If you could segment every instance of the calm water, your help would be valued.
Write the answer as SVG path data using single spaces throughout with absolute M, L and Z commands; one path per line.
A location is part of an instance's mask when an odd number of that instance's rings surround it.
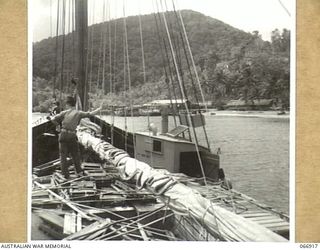
M 288 213 L 289 209 L 289 119 L 274 116 L 260 117 L 226 116 L 224 115 L 206 115 L 207 131 L 212 151 L 215 152 L 219 147 L 221 150 L 221 167 L 224 168 L 226 176 L 232 181 L 233 188 L 275 208 L 284 212 Z M 140 131 L 147 130 L 147 117 L 128 117 L 127 120 L 127 126 L 129 131 Z M 122 117 L 114 117 L 114 124 L 121 128 L 125 128 L 125 119 Z M 150 122 L 154 123 L 160 130 L 161 117 L 150 117 Z M 197 129 L 201 144 L 205 145 L 205 139 L 202 129 Z M 111 122 L 111 116 L 102 117 L 108 122 Z M 170 117 L 169 123 L 173 126 L 173 118 Z M 39 115 L 34 115 L 33 120 L 39 119 Z

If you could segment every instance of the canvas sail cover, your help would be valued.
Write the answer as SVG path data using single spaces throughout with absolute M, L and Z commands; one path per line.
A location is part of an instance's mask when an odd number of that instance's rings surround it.
M 111 144 L 96 137 L 91 133 L 87 126 L 79 126 L 77 134 L 79 142 L 85 147 L 90 149 L 97 153 L 101 159 L 111 163 L 120 170 L 121 177 L 125 180 L 135 181 L 136 185 L 138 189 L 145 188 L 156 194 L 167 203 L 170 208 L 176 213 L 185 216 L 189 216 L 194 218 L 201 223 L 208 232 L 219 239 L 227 241 L 243 241 L 248 242 L 252 241 L 259 242 L 272 242 L 287 241 L 285 238 L 254 222 L 244 218 L 213 203 L 204 197 L 197 191 L 183 184 L 176 181 L 168 171 L 164 170 L 155 169 L 145 163 L 130 157 L 125 151 L 115 148 Z

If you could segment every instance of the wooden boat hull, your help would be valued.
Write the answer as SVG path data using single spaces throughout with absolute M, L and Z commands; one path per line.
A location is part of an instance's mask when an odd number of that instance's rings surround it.
M 53 123 L 49 121 L 45 122 L 32 128 L 32 165 L 33 167 L 41 165 L 57 159 L 59 156 L 59 152 L 58 133 Z M 127 151 L 130 156 L 134 156 L 134 151 L 133 134 L 125 131 L 113 126 L 112 125 L 97 117 L 91 117 L 91 121 L 101 127 L 102 139 L 108 142 L 112 140 L 111 136 L 113 133 L 113 145 L 116 147 Z

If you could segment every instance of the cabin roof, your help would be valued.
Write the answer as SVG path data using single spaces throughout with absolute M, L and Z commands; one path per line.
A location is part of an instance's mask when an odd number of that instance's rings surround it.
M 173 142 L 185 143 L 190 144 L 194 144 L 194 143 L 180 137 L 172 137 L 165 134 L 161 134 L 159 133 L 156 135 L 152 135 L 152 133 L 148 132 L 135 132 L 136 135 L 140 135 L 148 137 L 155 139 L 163 140 Z
M 149 138 L 161 140 L 173 143 L 182 143 L 186 144 L 195 145 L 195 143 L 186 139 L 185 139 L 181 137 L 175 137 L 169 136 L 165 134 L 158 133 L 157 135 L 152 135 L 152 133 L 143 131 L 145 132 L 135 132 L 135 135 L 149 137 Z M 199 150 L 207 151 L 208 150 L 205 146 L 201 145 L 198 145 Z

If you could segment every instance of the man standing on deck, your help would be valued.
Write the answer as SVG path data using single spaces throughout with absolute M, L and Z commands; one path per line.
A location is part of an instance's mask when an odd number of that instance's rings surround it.
M 86 118 L 96 114 L 101 110 L 101 106 L 97 109 L 93 111 L 89 112 L 80 111 L 75 109 L 76 101 L 72 96 L 68 96 L 66 103 L 66 110 L 57 115 L 51 120 L 55 125 L 59 125 L 61 122 L 61 132 L 59 136 L 59 150 L 61 163 L 61 167 L 62 173 L 66 179 L 69 179 L 69 173 L 67 161 L 67 157 L 70 152 L 75 168 L 76 172 L 79 176 L 83 176 L 83 171 L 81 167 L 80 158 L 79 146 L 77 140 L 76 132 L 76 128 L 80 122 L 81 118 Z

